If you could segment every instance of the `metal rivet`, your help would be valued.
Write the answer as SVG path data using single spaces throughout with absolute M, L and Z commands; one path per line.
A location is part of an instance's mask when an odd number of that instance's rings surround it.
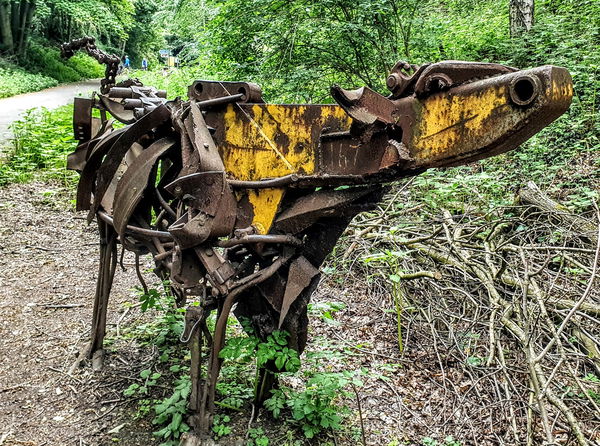
M 209 148 L 209 144 L 205 142 L 204 144 L 204 148 L 208 149 Z

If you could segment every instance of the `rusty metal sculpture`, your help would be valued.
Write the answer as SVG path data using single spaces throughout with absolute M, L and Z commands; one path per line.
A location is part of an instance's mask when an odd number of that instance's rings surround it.
M 376 206 L 386 190 L 385 183 L 416 175 L 429 168 L 461 165 L 511 150 L 556 119 L 569 107 L 573 91 L 569 73 L 561 67 L 548 66 L 522 71 L 498 64 L 451 61 L 415 66 L 400 61 L 386 80 L 392 95 L 385 97 L 366 87 L 351 92 L 334 86 L 330 91 L 338 105 L 286 105 L 264 104 L 259 85 L 246 82 L 194 81 L 189 88 L 187 101 L 166 99 L 165 93 L 131 79 L 115 85 L 116 59 L 99 51 L 88 37 L 62 47 L 67 57 L 80 48 L 108 66 L 101 95 L 75 101 L 74 127 L 79 146 L 69 157 L 69 167 L 82 173 L 77 192 L 77 210 L 89 210 L 88 221 L 97 220 L 101 236 L 99 273 L 94 308 L 92 339 L 86 356 L 101 358 L 107 305 L 117 261 L 117 243 L 138 255 L 152 254 L 158 276 L 169 279 L 180 306 L 192 295 L 199 305 L 187 308 L 185 337 L 190 339 L 192 362 L 191 424 L 196 433 L 208 433 L 215 404 L 215 385 L 221 366 L 220 351 L 225 341 L 225 328 L 230 312 L 251 322 L 252 330 L 263 339 L 278 328 L 288 331 L 290 346 L 302 353 L 307 339 L 307 304 L 319 281 L 319 268 L 355 214 Z M 260 372 L 257 403 L 268 396 L 277 368 L 272 364 Z M 207 338 L 210 350 L 205 376 L 201 372 L 202 337 Z M 215 309 L 218 315 L 214 334 L 209 332 L 205 319 Z M 99 109 L 100 118 L 92 117 L 92 109 Z M 113 128 L 115 118 L 126 126 Z

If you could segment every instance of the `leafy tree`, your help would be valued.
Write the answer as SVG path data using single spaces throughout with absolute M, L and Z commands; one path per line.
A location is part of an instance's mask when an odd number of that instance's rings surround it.
M 135 12 L 135 6 L 133 0 L 38 0 L 38 6 L 37 25 L 40 35 L 50 42 L 63 42 L 86 35 L 94 36 L 102 44 L 110 50 L 122 52 L 123 46 L 133 25 L 133 20 Z
M 287 100 L 323 100 L 315 91 L 326 92 L 325 86 L 338 81 L 347 85 L 360 84 L 382 89 L 384 77 L 398 59 L 413 58 L 420 27 L 433 2 L 412 0 L 301 0 L 264 2 L 259 0 L 226 0 L 220 4 L 218 15 L 208 24 L 208 31 L 205 37 L 220 52 L 214 55 L 219 66 L 226 67 L 233 77 L 250 77 L 274 86 Z M 299 90 L 309 91 L 301 98 L 294 93 Z
M 133 65 L 140 67 L 142 58 L 146 57 L 152 61 L 156 61 L 156 55 L 163 43 L 164 39 L 161 33 L 161 29 L 153 20 L 155 14 L 161 3 L 155 0 L 134 0 L 135 12 L 133 19 L 133 24 L 128 34 L 128 38 L 125 45 L 125 52 L 131 57 Z

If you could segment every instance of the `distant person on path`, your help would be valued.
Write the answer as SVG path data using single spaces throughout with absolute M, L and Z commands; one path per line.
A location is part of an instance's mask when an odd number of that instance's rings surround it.
M 130 60 L 128 56 L 129 55 L 126 55 L 124 61 L 124 67 L 125 69 L 129 69 L 130 67 Z
M 142 60 L 142 70 L 146 71 L 148 68 L 148 62 L 146 58 L 144 57 Z

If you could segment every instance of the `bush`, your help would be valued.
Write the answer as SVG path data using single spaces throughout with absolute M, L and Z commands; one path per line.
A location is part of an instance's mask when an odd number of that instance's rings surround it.
M 24 93 L 37 91 L 58 85 L 59 83 L 74 82 L 85 79 L 100 78 L 104 76 L 104 67 L 86 54 L 79 53 L 68 60 L 61 59 L 58 48 L 48 47 L 36 44 L 32 44 L 28 50 L 23 67 L 18 66 L 4 60 L 0 59 L 0 99 Z
M 6 158 L 0 161 L 0 186 L 10 183 L 30 181 L 38 173 L 44 178 L 58 179 L 67 182 L 74 182 L 77 176 L 76 172 L 66 171 L 66 155 L 75 149 L 76 143 L 73 139 L 72 128 L 72 121 L 73 105 L 68 105 L 51 111 L 44 109 L 33 109 L 28 111 L 21 120 L 15 122 L 11 125 L 14 134 L 13 145 L 6 154 Z
M 78 81 L 82 79 L 102 77 L 104 73 L 102 66 L 89 57 L 83 54 L 78 54 L 69 60 L 66 61 L 61 58 L 58 48 L 47 47 L 36 44 L 32 44 L 28 50 L 25 66 L 32 71 L 52 77 L 61 83 Z

